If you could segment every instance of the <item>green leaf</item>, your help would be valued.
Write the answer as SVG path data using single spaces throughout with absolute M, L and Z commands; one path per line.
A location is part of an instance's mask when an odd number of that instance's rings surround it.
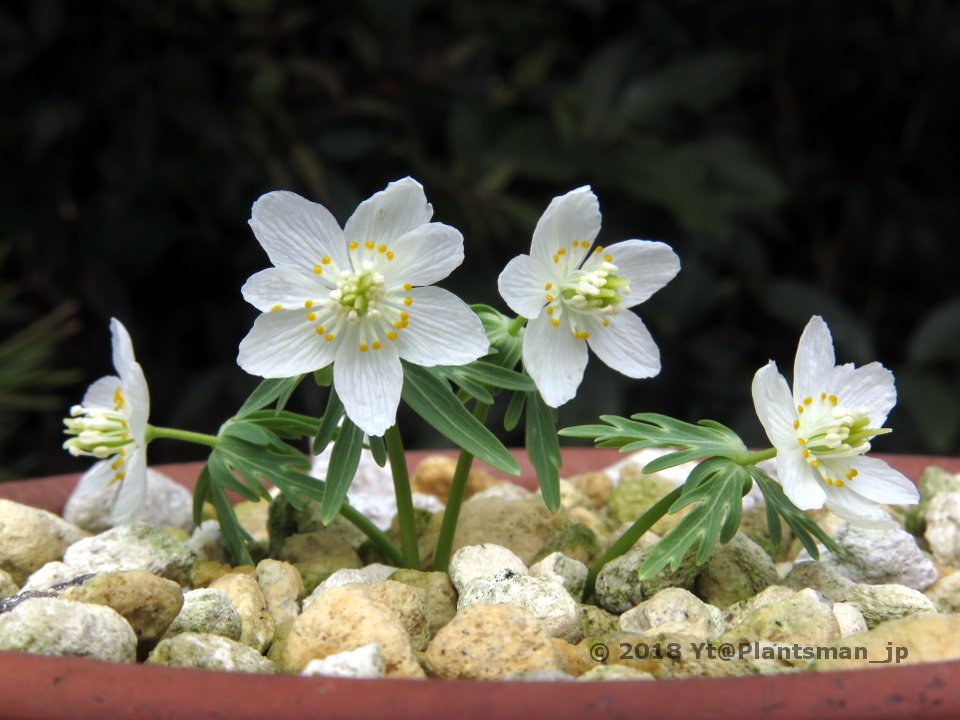
M 269 444 L 276 439 L 276 435 L 252 422 L 244 421 L 230 420 L 220 429 L 220 434 L 238 438 L 254 445 L 264 446 Z
M 323 451 L 330 442 L 334 434 L 337 430 L 340 420 L 344 415 L 344 407 L 334 388 L 331 388 L 326 409 L 316 434 L 313 445 L 313 454 L 318 455 Z
M 526 397 L 526 393 L 522 392 L 515 392 L 512 395 L 506 410 L 503 423 L 505 430 L 509 432 L 513 430 L 517 427 L 525 406 Z
M 354 424 L 349 418 L 345 417 L 331 454 L 326 476 L 322 504 L 321 521 L 326 525 L 332 523 L 342 507 L 357 470 L 363 446 L 363 431 Z
M 287 384 L 283 386 L 277 400 L 276 411 L 278 414 L 283 410 L 293 393 L 305 376 L 302 374 L 292 378 L 291 378 Z
M 383 437 L 378 436 L 369 436 L 368 440 L 369 447 L 374 460 L 381 469 L 385 466 L 387 459 L 387 453 Z
M 319 387 L 331 387 L 333 383 L 333 365 L 331 364 L 321 369 L 314 372 L 314 380 Z
M 286 411 L 261 410 L 247 415 L 246 420 L 266 429 L 284 439 L 296 439 L 315 436 L 320 426 L 320 421 L 312 417 Z
M 481 384 L 459 371 L 460 368 L 440 366 L 425 368 L 430 372 L 436 376 L 452 382 L 459 387 L 467 396 L 472 397 L 482 403 L 489 405 L 493 404 L 494 398 L 492 394 Z
M 793 504 L 785 494 L 780 484 L 763 471 L 755 466 L 750 466 L 746 468 L 764 496 L 767 509 L 767 516 L 771 539 L 774 540 L 774 526 L 771 522 L 771 512 L 774 512 L 787 523 L 803 546 L 814 559 L 819 559 L 818 540 L 833 553 L 840 555 L 846 553 L 814 520 Z M 776 535 L 780 534 L 779 520 L 776 520 Z
M 422 367 L 405 362 L 402 398 L 416 413 L 435 429 L 460 447 L 493 467 L 511 475 L 518 476 L 520 472 L 519 464 L 497 438 L 464 407 L 454 394 L 448 383 Z
M 522 335 L 511 336 L 508 330 L 513 320 L 490 306 L 481 304 L 475 304 L 470 306 L 481 320 L 488 338 L 495 353 L 496 364 L 509 369 L 515 368 L 520 360 L 522 352 Z
M 229 471 L 220 466 L 207 465 L 211 468 L 213 481 L 210 485 L 210 492 L 211 500 L 216 509 L 218 520 L 223 541 L 235 563 L 241 565 L 254 565 L 253 560 L 246 545 L 248 541 L 252 542 L 253 538 L 241 527 L 231 504 L 224 490 L 221 475 L 225 471 L 229 476 Z
M 528 375 L 488 362 L 478 360 L 466 365 L 453 367 L 461 374 L 483 384 L 499 389 L 519 391 L 536 391 L 536 385 Z
M 283 396 L 285 401 L 304 377 L 302 375 L 291 378 L 266 379 L 262 381 L 244 403 L 234 417 L 239 419 L 272 403 Z
M 210 476 L 208 468 L 205 464 L 204 467 L 198 477 L 193 496 L 192 512 L 194 525 L 198 526 L 202 524 L 203 507 L 205 502 L 209 499 L 210 493 Z
M 527 404 L 525 441 L 528 454 L 536 472 L 543 500 L 548 509 L 555 512 L 560 506 L 559 468 L 561 464 L 561 457 L 559 443 L 555 425 L 554 411 L 545 403 L 539 393 L 535 391 L 527 393 Z
M 698 503 L 666 536 L 658 542 L 639 570 L 641 579 L 649 579 L 669 565 L 674 570 L 678 569 L 685 558 L 696 547 L 695 562 L 699 565 L 706 563 L 712 555 L 718 541 L 727 542 L 736 532 L 741 520 L 744 488 L 752 480 L 746 468 L 727 458 L 711 457 L 695 467 L 686 480 L 684 492 L 668 511 L 674 513 L 691 504 Z

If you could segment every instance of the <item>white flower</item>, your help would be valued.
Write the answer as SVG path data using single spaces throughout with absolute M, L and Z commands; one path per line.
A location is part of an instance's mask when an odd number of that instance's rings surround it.
M 665 243 L 629 239 L 607 247 L 590 248 L 602 225 L 598 201 L 588 185 L 553 199 L 534 230 L 530 255 L 521 255 L 510 261 L 499 277 L 499 292 L 513 312 L 530 320 L 523 337 L 523 363 L 548 405 L 558 407 L 573 398 L 584 374 L 590 348 L 608 366 L 631 378 L 644 378 L 656 375 L 660 369 L 659 350 L 643 322 L 633 313 L 624 311 L 641 303 L 669 282 L 679 272 L 679 259 Z
M 106 376 L 90 385 L 80 405 L 71 408 L 70 417 L 65 419 L 66 433 L 73 436 L 63 444 L 73 456 L 90 456 L 102 459 L 82 476 L 74 494 L 82 495 L 99 493 L 109 486 L 120 483 L 111 515 L 111 522 L 116 525 L 134 521 L 145 507 L 147 477 L 145 436 L 150 403 L 148 389 L 141 366 L 136 362 L 130 337 L 124 326 L 117 319 L 111 319 L 113 365 L 119 376 Z
M 381 435 L 394 424 L 403 381 L 400 359 L 424 366 L 466 364 L 487 353 L 489 344 L 479 319 L 465 303 L 446 290 L 427 286 L 444 278 L 463 261 L 463 237 L 454 227 L 430 222 L 432 210 L 419 183 L 408 177 L 391 184 L 359 205 L 342 230 L 324 207 L 287 191 L 268 192 L 254 203 L 250 225 L 275 267 L 254 274 L 241 289 L 245 299 L 263 312 L 239 347 L 238 364 L 249 373 L 270 378 L 288 377 L 333 365 L 334 385 L 350 419 L 368 435 Z
M 892 527 L 893 523 L 879 503 L 903 504 L 916 503 L 919 497 L 916 487 L 904 476 L 881 460 L 865 457 L 873 437 L 890 431 L 881 427 L 897 399 L 893 374 L 877 362 L 858 368 L 851 364 L 836 366 L 832 337 L 823 318 L 813 316 L 801 335 L 795 361 L 793 394 L 773 360 L 755 374 L 752 390 L 757 414 L 777 452 L 776 463 L 779 480 L 788 498 L 801 509 L 816 509 L 826 504 L 831 511 L 849 522 L 863 526 Z

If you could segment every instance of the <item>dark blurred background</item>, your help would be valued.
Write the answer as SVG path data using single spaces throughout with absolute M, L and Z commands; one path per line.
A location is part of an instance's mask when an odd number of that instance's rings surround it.
M 684 267 L 676 280 L 639 309 L 661 348 L 664 370 L 655 380 L 629 381 L 592 359 L 577 399 L 561 409 L 560 424 L 590 422 L 600 413 L 665 412 L 685 419 L 716 418 L 762 443 L 749 392 L 753 372 L 772 357 L 789 376 L 800 331 L 812 313 L 824 314 L 834 332 L 840 361 L 881 361 L 896 372 L 901 399 L 877 450 L 956 453 L 960 436 L 960 93 L 960 4 L 943 0 L 879 0 L 867 3 L 769 0 L 517 1 L 374 0 L 308 3 L 279 0 L 158 0 L 151 2 L 33 0 L 0 11 L 0 163 L 0 464 L 6 477 L 78 470 L 88 466 L 61 451 L 60 418 L 91 381 L 110 372 L 108 318 L 126 323 L 152 389 L 154 423 L 214 432 L 257 383 L 235 365 L 237 346 L 257 315 L 238 292 L 246 277 L 269 264 L 246 224 L 251 203 L 265 191 L 286 187 L 322 203 L 344 222 L 359 201 L 407 174 L 423 182 L 437 218 L 462 230 L 468 260 L 444 285 L 468 300 L 506 308 L 496 292 L 496 275 L 511 257 L 528 249 L 532 228 L 551 197 L 590 183 L 601 200 L 604 244 L 631 237 L 665 240 L 679 253 Z M 201 451 L 158 442 L 151 449 L 152 462 L 199 458 Z M 323 396 L 313 387 L 297 399 L 300 410 L 320 410 Z M 410 445 L 427 446 L 439 439 L 406 426 Z

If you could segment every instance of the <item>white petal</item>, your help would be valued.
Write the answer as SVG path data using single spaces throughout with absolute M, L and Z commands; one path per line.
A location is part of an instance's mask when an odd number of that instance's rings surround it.
M 388 428 L 394 425 L 401 394 L 403 379 L 402 369 L 394 343 L 384 343 L 380 350 L 360 352 L 358 344 L 345 339 L 338 350 L 334 368 L 334 380 L 335 388 L 344 405 L 345 411 L 350 420 L 368 435 L 382 436 Z
M 597 197 L 587 185 L 553 199 L 539 220 L 533 234 L 531 249 L 531 256 L 538 265 L 548 268 L 555 253 L 563 247 L 569 253 L 574 240 L 591 244 L 598 234 L 601 226 L 601 217 Z
M 608 318 L 608 326 L 604 328 L 598 319 L 588 316 L 586 324 L 589 335 L 588 343 L 590 348 L 609 367 L 631 378 L 646 378 L 655 376 L 661 371 L 660 355 L 657 345 L 642 320 L 632 312 L 622 312 Z
M 545 314 L 529 322 L 524 332 L 522 356 L 524 367 L 536 384 L 545 402 L 552 407 L 558 407 L 573 398 L 582 379 L 588 358 L 586 341 L 574 339 L 565 314 L 558 327 L 553 327 Z
M 318 370 L 333 362 L 336 347 L 339 343 L 339 337 L 333 342 L 326 342 L 315 330 L 315 325 L 307 321 L 303 311 L 278 311 L 261 314 L 256 320 L 252 329 L 241 343 L 239 348 L 238 363 L 247 373 L 267 378 L 284 378 Z
M 892 504 L 916 504 L 919 500 L 919 493 L 917 487 L 906 477 L 883 461 L 875 458 L 860 457 L 853 460 L 851 464 L 860 474 L 845 485 L 869 500 L 879 503 Z
M 842 488 L 829 486 L 825 488 L 827 498 L 826 503 L 829 510 L 852 525 L 869 528 L 890 529 L 898 526 L 881 506 L 861 496 L 847 485 Z
M 72 495 L 82 497 L 96 495 L 106 490 L 114 479 L 115 473 L 111 465 L 115 458 L 112 457 L 107 459 L 99 461 L 89 468 L 80 479 L 73 492 Z
M 115 394 L 117 389 L 122 389 L 123 385 L 121 379 L 116 376 L 107 376 L 97 380 L 89 386 L 82 400 L 82 405 L 88 408 L 105 409 L 114 410 L 115 406 Z
M 263 195 L 254 203 L 249 223 L 256 237 L 267 253 L 272 264 L 278 267 L 287 266 L 309 271 L 326 256 L 330 256 L 339 268 L 350 267 L 343 233 L 332 214 L 324 206 L 287 191 L 275 191 Z
M 839 367 L 834 374 L 834 384 L 832 391 L 839 399 L 840 404 L 850 410 L 856 411 L 865 409 L 873 427 L 880 427 L 885 421 L 889 412 L 896 403 L 897 396 L 893 374 L 879 363 L 874 362 L 860 368 L 855 368 L 850 364 Z
M 816 509 L 822 507 L 827 497 L 824 486 L 817 471 L 807 463 L 799 450 L 785 450 L 779 449 L 775 460 L 778 478 L 787 497 L 801 510 Z
M 771 361 L 757 372 L 752 382 L 752 394 L 757 414 L 771 443 L 779 449 L 792 449 L 797 446 L 797 436 L 792 424 L 797 419 L 792 395 L 786 380 L 779 372 L 775 363 Z
M 330 291 L 336 285 L 322 276 L 291 267 L 267 268 L 252 275 L 240 289 L 245 300 L 262 312 L 267 312 L 280 305 L 280 309 L 306 311 L 304 304 L 308 299 L 314 303 L 321 299 L 325 300 Z
M 623 306 L 629 308 L 643 302 L 673 279 L 680 270 L 679 258 L 669 246 L 663 243 L 643 240 L 628 240 L 607 247 L 602 255 L 612 257 L 612 263 L 618 267 L 618 275 L 630 281 L 630 293 L 624 297 Z M 602 262 L 602 257 L 592 256 L 597 261 Z
M 150 409 L 149 391 L 142 368 L 135 358 L 131 339 L 126 329 L 120 321 L 111 318 L 111 326 L 113 353 L 113 362 L 122 382 L 125 399 L 129 406 L 130 428 L 136 440 L 142 440 Z
M 429 222 L 433 213 L 432 206 L 427 202 L 422 186 L 410 177 L 390 183 L 384 190 L 378 192 L 360 204 L 348 220 L 344 228 L 344 235 L 347 241 L 362 244 L 370 240 L 378 245 L 382 243 L 389 245 L 411 230 Z
M 546 267 L 536 264 L 529 255 L 521 255 L 512 259 L 501 273 L 498 279 L 499 292 L 512 311 L 518 315 L 530 319 L 536 318 L 546 303 L 546 286 L 552 279 Z
M 801 335 L 795 359 L 793 382 L 794 398 L 799 403 L 806 397 L 817 397 L 826 390 L 825 385 L 831 377 L 835 367 L 835 356 L 832 338 L 828 327 L 821 317 L 813 315 Z
M 460 232 L 454 228 L 441 223 L 427 223 L 407 232 L 387 245 L 395 255 L 385 266 L 383 273 L 389 286 L 407 283 L 414 285 L 429 285 L 445 278 L 464 261 L 463 237 Z
M 125 476 L 120 485 L 111 514 L 111 524 L 116 525 L 126 524 L 138 519 L 144 508 L 146 501 L 146 448 L 138 446 L 130 456 L 124 467 Z
M 479 317 L 461 300 L 452 293 L 437 287 L 414 288 L 409 294 L 414 303 L 406 309 L 409 314 L 408 327 L 399 331 L 398 339 L 394 342 L 401 358 L 422 366 L 449 365 L 463 365 L 481 357 L 489 352 L 489 342 Z

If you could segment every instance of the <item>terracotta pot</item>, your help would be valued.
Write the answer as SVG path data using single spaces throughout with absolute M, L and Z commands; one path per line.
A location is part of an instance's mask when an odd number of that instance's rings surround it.
M 481 720 L 509 717 L 564 719 L 649 717 L 658 719 L 709 717 L 717 720 L 752 717 L 776 720 L 811 718 L 960 718 L 960 661 L 840 672 L 730 678 L 696 678 L 635 682 L 511 682 L 383 680 L 356 680 L 239 674 L 107 663 L 93 660 L 0 652 L 0 718 L 68 718 L 79 720 L 106 718 L 232 718 L 337 719 L 454 717 Z M 0 496 L 59 512 L 78 477 L 70 475 L 0 485 Z M 615 451 L 566 450 L 564 474 L 597 469 L 621 458 Z M 960 459 L 910 456 L 885 456 L 889 463 L 915 479 L 927 465 L 934 464 L 960 473 Z M 191 487 L 200 465 L 192 463 L 158 468 Z M 522 485 L 534 486 L 527 462 Z M 424 453 L 413 453 L 413 463 Z

